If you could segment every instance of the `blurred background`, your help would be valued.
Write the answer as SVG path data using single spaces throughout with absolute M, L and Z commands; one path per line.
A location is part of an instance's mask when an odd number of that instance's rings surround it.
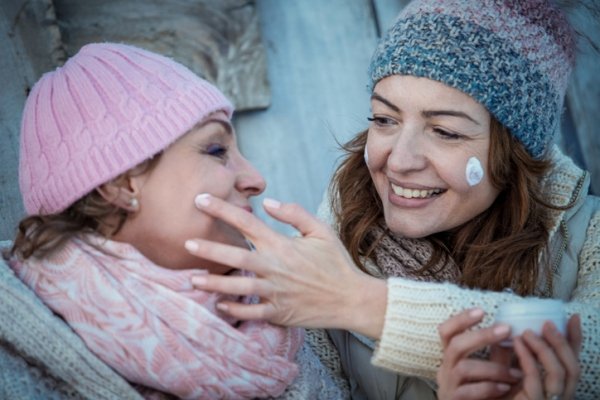
M 368 62 L 379 37 L 391 24 L 407 1 L 403 0 L 136 0 L 0 0 L 0 240 L 13 238 L 16 226 L 24 213 L 18 186 L 18 158 L 20 117 L 27 93 L 43 73 L 59 66 L 87 42 L 112 41 L 133 44 L 172 57 L 218 85 L 236 104 L 237 111 L 234 120 L 241 150 L 265 176 L 268 185 L 264 194 L 255 200 L 255 212 L 270 225 L 281 232 L 292 233 L 293 229 L 268 218 L 259 204 L 264 197 L 299 203 L 311 212 L 316 211 L 340 155 L 338 146 L 366 127 L 369 114 L 369 94 L 366 89 Z M 561 135 L 556 141 L 578 164 L 591 172 L 593 192 L 600 193 L 600 135 L 596 134 L 600 123 L 600 17 L 596 0 L 560 1 L 580 35 L 578 64 L 569 89 Z

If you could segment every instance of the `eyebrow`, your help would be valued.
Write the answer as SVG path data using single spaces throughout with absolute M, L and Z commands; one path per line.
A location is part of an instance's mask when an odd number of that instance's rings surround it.
M 397 112 L 400 112 L 400 109 L 391 102 L 386 99 L 380 95 L 375 92 L 373 92 L 373 94 L 371 96 L 371 100 L 376 100 L 382 103 L 393 110 Z
M 225 128 L 226 133 L 230 134 L 231 136 L 233 133 L 233 126 L 229 123 L 221 119 L 215 118 L 208 118 L 208 119 L 198 122 L 191 130 L 199 129 L 204 126 L 210 123 L 214 122 L 219 124 Z
M 422 115 L 427 118 L 438 116 L 450 116 L 462 118 L 469 120 L 478 125 L 480 125 L 480 123 L 465 113 L 460 111 L 450 110 L 425 110 L 427 111 L 422 111 Z
M 473 118 L 467 114 L 461 111 L 451 110 L 426 110 L 421 112 L 424 117 L 428 118 L 436 116 L 449 116 L 463 118 L 469 120 L 478 125 L 481 124 Z M 401 111 L 398 107 L 388 100 L 380 95 L 374 92 L 371 96 L 371 100 L 376 100 L 382 103 L 394 111 L 400 113 Z

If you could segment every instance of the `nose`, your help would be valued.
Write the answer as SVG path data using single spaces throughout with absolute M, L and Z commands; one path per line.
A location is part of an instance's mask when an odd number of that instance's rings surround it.
M 236 184 L 236 188 L 239 192 L 243 193 L 249 197 L 261 194 L 266 189 L 266 183 L 263 177 L 257 169 L 244 157 L 240 155 L 237 171 Z
M 419 124 L 411 125 L 406 124 L 395 136 L 387 161 L 387 166 L 389 170 L 398 173 L 404 173 L 421 170 L 425 168 L 427 164 L 427 158 L 425 154 L 425 144 L 424 131 Z

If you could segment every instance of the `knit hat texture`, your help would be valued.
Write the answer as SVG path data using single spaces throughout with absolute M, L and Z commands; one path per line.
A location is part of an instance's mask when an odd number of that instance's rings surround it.
M 93 189 L 125 172 L 164 149 L 212 113 L 223 110 L 231 118 L 233 107 L 220 91 L 182 65 L 166 57 L 129 45 L 109 43 L 85 45 L 60 68 L 43 75 L 33 88 L 25 104 L 21 127 L 19 173 L 19 183 L 26 211 L 30 215 L 38 214 L 43 215 L 61 212 Z
M 394 25 L 381 40 L 372 58 L 369 70 L 371 91 L 379 80 L 394 74 L 418 76 L 438 81 L 466 93 L 485 106 L 524 146 L 534 158 L 542 157 L 558 128 L 566 89 L 575 58 L 575 36 L 564 15 L 546 0 L 416 0 L 403 9 Z

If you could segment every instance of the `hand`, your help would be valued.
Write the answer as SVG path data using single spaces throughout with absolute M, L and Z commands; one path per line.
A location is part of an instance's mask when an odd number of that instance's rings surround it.
M 186 241 L 186 249 L 196 256 L 254 272 L 257 278 L 210 275 L 195 278 L 192 283 L 201 289 L 236 295 L 258 295 L 261 299 L 260 304 L 248 305 L 230 302 L 221 303 L 218 308 L 239 319 L 265 319 L 281 325 L 325 328 L 335 328 L 352 330 L 379 339 L 383 325 L 387 298 L 387 283 L 363 273 L 355 266 L 342 244 L 331 229 L 296 204 L 283 204 L 269 199 L 264 202 L 265 210 L 273 217 L 296 228 L 302 236 L 293 238 L 275 232 L 253 215 L 220 199 L 211 196 L 199 195 L 197 204 L 200 209 L 238 229 L 256 247 L 254 251 L 198 239 Z
M 578 357 L 582 341 L 582 336 L 579 315 L 573 315 L 569 320 L 567 326 L 567 337 L 562 336 L 551 322 L 546 322 L 543 327 L 541 337 L 536 336 L 533 332 L 527 331 L 520 337 L 514 338 L 514 349 L 521 367 L 525 375 L 523 383 L 513 398 L 517 400 L 550 399 L 558 399 L 565 400 L 574 399 L 576 387 L 580 374 Z
M 443 360 L 437 374 L 437 380 L 439 387 L 437 395 L 439 400 L 462 399 L 483 399 L 500 398 L 507 395 L 512 387 L 520 381 L 522 374 L 519 370 L 509 367 L 506 362 L 499 362 L 506 359 L 506 353 L 497 347 L 492 352 L 490 360 L 477 359 L 470 357 L 473 353 L 488 346 L 496 345 L 510 336 L 510 326 L 502 324 L 483 329 L 469 330 L 483 319 L 484 313 L 479 309 L 471 309 L 450 318 L 438 327 L 443 349 Z

